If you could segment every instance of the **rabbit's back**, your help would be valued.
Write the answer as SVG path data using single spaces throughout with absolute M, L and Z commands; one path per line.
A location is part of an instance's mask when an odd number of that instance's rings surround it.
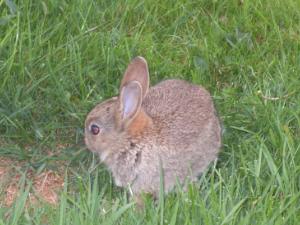
M 182 80 L 166 80 L 150 88 L 148 93 L 143 102 L 143 107 L 148 115 L 152 118 L 156 126 L 160 130 L 159 135 L 161 138 L 165 138 L 168 145 L 173 145 L 177 147 L 184 147 L 186 148 L 198 139 L 201 134 L 206 135 L 208 131 L 212 129 L 214 134 L 218 137 L 220 128 L 211 97 L 209 93 L 203 88 L 197 85 L 194 85 Z
M 171 189 L 175 184 L 178 178 L 181 182 L 188 177 L 194 179 L 203 172 L 210 162 L 217 158 L 221 143 L 221 131 L 218 118 L 217 118 L 210 94 L 203 88 L 199 86 L 191 84 L 181 80 L 166 80 L 149 89 L 149 91 L 143 102 L 143 107 L 146 112 L 153 120 L 154 126 L 157 130 L 150 141 L 156 143 L 149 149 L 144 149 L 145 170 L 146 172 L 149 164 L 153 164 L 157 159 L 155 155 L 157 154 L 161 160 L 164 171 L 166 190 Z M 150 181 L 153 185 L 159 183 L 159 173 L 152 176 L 154 180 Z

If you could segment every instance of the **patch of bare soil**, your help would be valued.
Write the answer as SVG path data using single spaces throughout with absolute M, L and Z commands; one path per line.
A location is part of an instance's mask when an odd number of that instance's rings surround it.
M 0 161 L 0 178 L 6 174 L 8 169 L 7 168 L 8 165 L 11 165 L 11 161 L 10 159 L 2 158 L 1 156 Z
M 63 173 L 59 174 L 51 170 L 45 170 L 41 173 L 37 174 L 32 171 L 26 172 L 25 186 L 32 182 L 29 194 L 28 203 L 35 204 L 40 200 L 41 200 L 54 205 L 58 203 L 58 192 L 64 187 L 64 182 Z M 5 205 L 6 207 L 10 207 L 16 199 L 21 191 L 19 183 L 21 177 L 20 173 L 16 172 L 14 168 L 17 166 L 21 166 L 21 162 L 16 161 L 6 158 L 0 157 L 0 189 L 4 190 L 3 194 L 3 198 L 0 199 L 0 205 Z
M 64 178 L 60 175 L 50 170 L 46 171 L 45 171 L 38 175 L 34 177 L 33 188 L 35 193 L 34 194 L 50 204 L 57 204 L 59 200 L 57 192 L 63 188 L 64 184 Z

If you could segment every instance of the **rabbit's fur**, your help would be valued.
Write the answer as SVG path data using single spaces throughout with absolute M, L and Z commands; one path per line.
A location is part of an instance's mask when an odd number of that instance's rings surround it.
M 217 156 L 221 145 L 221 131 L 210 94 L 202 87 L 179 80 L 166 80 L 154 86 L 149 88 L 149 78 L 147 62 L 141 57 L 135 57 L 129 65 L 122 80 L 120 90 L 120 96 L 111 98 L 98 105 L 88 114 L 85 124 L 85 143 L 90 150 L 99 154 L 101 159 L 112 172 L 116 185 L 124 187 L 129 185 L 134 194 L 138 195 L 143 192 L 150 193 L 157 197 L 160 187 L 160 176 L 162 171 L 165 191 L 171 190 L 177 182 L 184 183 L 187 178 L 193 180 L 197 178 Z M 93 135 L 93 128 L 100 132 Z

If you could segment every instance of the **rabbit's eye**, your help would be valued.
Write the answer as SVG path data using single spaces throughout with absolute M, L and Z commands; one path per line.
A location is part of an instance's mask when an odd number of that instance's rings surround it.
M 99 126 L 98 126 L 94 124 L 92 124 L 90 129 L 93 135 L 95 135 L 99 134 L 100 130 Z

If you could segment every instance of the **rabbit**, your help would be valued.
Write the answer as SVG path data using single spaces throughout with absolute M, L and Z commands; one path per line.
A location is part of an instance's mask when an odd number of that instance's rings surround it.
M 97 105 L 87 116 L 85 123 L 85 142 L 88 149 L 93 152 L 99 154 L 100 158 L 112 173 L 116 185 L 122 187 L 130 187 L 132 194 L 138 196 L 145 192 L 154 196 L 159 197 L 160 183 L 162 176 L 164 192 L 168 193 L 178 184 L 184 184 L 188 179 L 195 180 L 199 177 L 212 161 L 216 160 L 221 147 L 221 127 L 210 94 L 202 87 L 182 80 L 174 79 L 165 80 L 149 88 L 149 75 L 147 61 L 142 57 L 138 56 L 131 61 L 126 70 L 120 85 L 120 93 L 118 97 L 113 97 Z

